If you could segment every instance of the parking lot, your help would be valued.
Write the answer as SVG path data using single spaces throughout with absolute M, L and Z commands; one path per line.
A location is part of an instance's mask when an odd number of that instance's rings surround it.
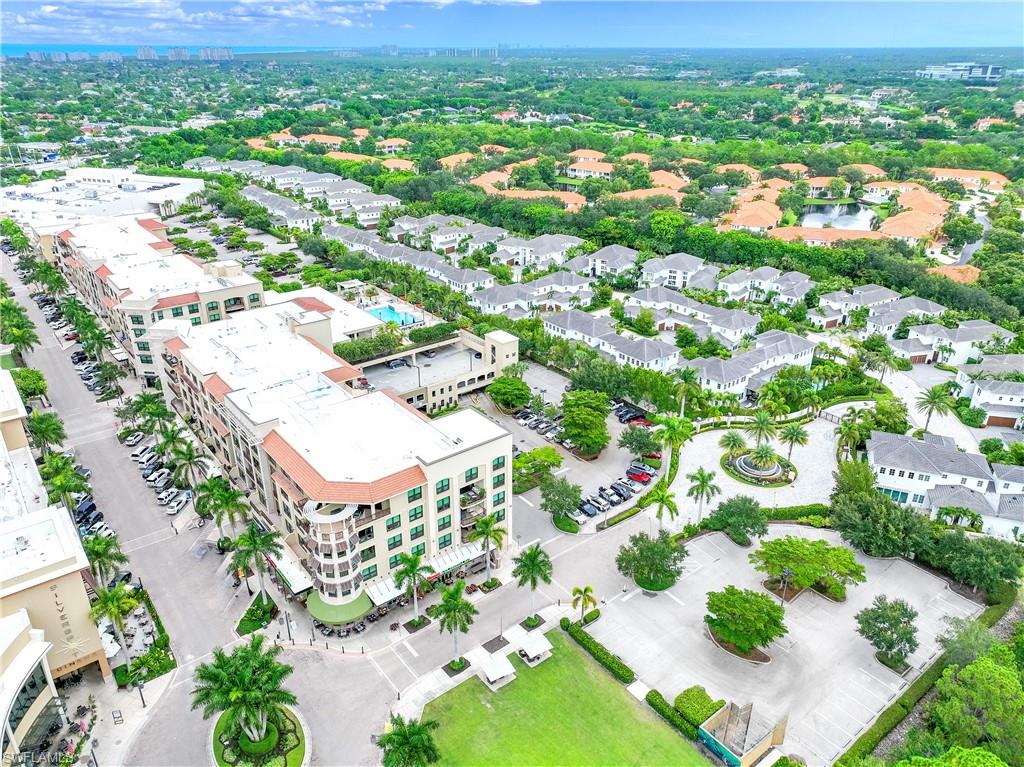
M 713 698 L 754 704 L 755 715 L 777 720 L 789 716 L 784 752 L 803 757 L 810 766 L 831 764 L 939 652 L 936 637 L 943 632 L 945 616 L 963 617 L 978 614 L 980 606 L 950 591 L 942 580 L 902 560 L 879 560 L 856 556 L 866 569 L 867 583 L 851 588 L 846 603 L 837 604 L 807 590 L 785 607 L 788 634 L 766 649 L 772 660 L 765 666 L 738 659 L 717 647 L 706 635 L 703 622 L 706 594 L 730 584 L 759 591 L 762 577 L 746 560 L 751 550 L 738 547 L 718 532 L 691 542 L 684 575 L 674 587 L 655 597 L 648 596 L 631 586 L 609 599 L 591 633 L 634 668 L 643 684 L 658 689 L 670 700 L 692 684 L 704 685 Z M 912 668 L 903 678 L 875 661 L 871 645 L 857 634 L 854 615 L 880 594 L 905 599 L 919 612 L 917 624 L 920 647 L 908 660 Z M 768 538 L 793 534 L 839 542 L 837 533 L 787 525 L 773 525 Z
M 184 216 L 166 218 L 167 226 L 187 229 L 184 234 L 171 235 L 185 237 L 191 240 L 209 242 L 217 253 L 218 260 L 242 260 L 249 256 L 255 256 L 251 263 L 244 265 L 245 271 L 252 272 L 259 270 L 259 259 L 266 255 L 275 255 L 293 251 L 301 260 L 299 266 L 314 263 L 315 259 L 304 255 L 293 242 L 282 243 L 273 235 L 242 225 L 240 221 L 217 215 L 209 221 L 200 223 L 187 223 Z M 223 243 L 215 243 L 208 227 L 212 223 L 221 227 L 238 226 L 246 233 L 248 240 L 261 243 L 265 249 L 254 254 L 244 250 L 231 250 Z M 204 211 L 209 211 L 209 207 L 204 207 Z

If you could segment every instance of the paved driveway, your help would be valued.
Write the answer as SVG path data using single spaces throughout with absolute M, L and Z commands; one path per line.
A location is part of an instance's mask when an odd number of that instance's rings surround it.
M 671 590 L 652 598 L 633 588 L 612 598 L 602 609 L 602 618 L 593 628 L 592 634 L 633 667 L 644 684 L 657 688 L 670 700 L 692 684 L 703 684 L 713 697 L 754 704 L 755 714 L 773 719 L 790 716 L 784 751 L 804 757 L 811 766 L 831 764 L 938 652 L 935 636 L 943 630 L 942 617 L 973 615 L 981 607 L 949 591 L 943 581 L 901 560 L 876 560 L 857 555 L 867 572 L 867 583 L 851 589 L 846 603 L 836 604 L 808 591 L 786 606 L 787 635 L 766 649 L 773 659 L 768 665 L 754 665 L 722 651 L 704 635 L 705 594 L 730 584 L 759 591 L 761 577 L 746 560 L 750 550 L 733 545 L 723 534 L 715 533 L 691 542 L 685 575 Z M 903 679 L 874 660 L 871 646 L 856 634 L 854 615 L 880 594 L 902 597 L 917 609 L 920 647 L 909 659 L 914 669 Z M 768 538 L 793 534 L 839 542 L 838 533 L 786 525 L 773 525 Z

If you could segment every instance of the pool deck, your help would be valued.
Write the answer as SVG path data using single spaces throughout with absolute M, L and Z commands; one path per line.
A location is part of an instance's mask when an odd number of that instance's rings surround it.
M 403 327 L 423 322 L 422 313 L 420 317 L 411 313 L 398 309 L 391 305 L 383 305 L 367 310 L 370 315 L 384 322 L 394 322 Z

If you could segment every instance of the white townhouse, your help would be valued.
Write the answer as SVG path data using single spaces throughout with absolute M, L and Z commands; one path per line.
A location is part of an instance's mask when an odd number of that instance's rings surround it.
M 583 239 L 571 235 L 555 234 L 545 234 L 532 239 L 506 238 L 498 243 L 496 254 L 503 262 L 511 266 L 535 266 L 544 267 L 550 264 L 560 265 L 564 263 L 568 251 L 583 244 Z
M 687 286 L 695 274 L 704 267 L 704 260 L 700 258 L 684 252 L 677 252 L 661 258 L 655 258 L 645 261 L 640 268 L 640 283 L 646 287 L 662 286 L 679 289 Z
M 906 317 L 911 316 L 918 318 L 941 315 L 947 308 L 933 301 L 914 296 L 909 296 L 897 300 L 872 307 L 867 320 L 865 331 L 868 335 L 879 334 L 891 339 L 900 324 Z
M 691 368 L 696 371 L 701 388 L 733 394 L 743 398 L 753 399 L 764 384 L 772 380 L 784 367 L 797 366 L 809 369 L 813 360 L 815 345 L 810 341 L 794 334 L 778 330 L 769 330 L 754 337 L 754 348 L 725 359 L 714 357 L 682 361 L 682 366 Z
M 718 307 L 696 301 L 666 287 L 654 287 L 634 292 L 625 302 L 627 312 L 634 315 L 633 308 L 648 308 L 654 310 L 657 327 L 662 331 L 673 331 L 681 325 L 691 327 L 702 339 L 712 336 L 728 348 L 735 348 L 745 336 L 752 335 L 759 322 L 759 317 L 745 311 Z
M 986 414 L 986 426 L 994 426 L 1011 427 L 1017 429 L 1024 427 L 1024 382 L 1006 380 L 981 378 L 975 382 L 970 399 L 970 407 L 983 409 Z
M 398 198 L 391 195 L 366 192 L 352 193 L 331 191 L 327 197 L 329 209 L 345 217 L 354 216 L 359 225 L 368 229 L 376 228 L 379 223 L 381 214 L 385 209 L 399 207 L 403 204 Z
M 995 354 L 985 356 L 980 362 L 963 364 L 958 367 L 955 381 L 960 387 L 960 395 L 967 397 L 972 396 L 976 382 L 984 377 L 994 379 L 1005 378 L 1011 374 L 1018 374 L 1024 371 L 1024 354 Z
M 607 317 L 595 317 L 576 308 L 546 316 L 543 320 L 544 329 L 549 334 L 590 346 L 620 364 L 668 373 L 678 366 L 679 354 L 676 348 L 656 339 L 626 337 L 618 334 Z
M 565 266 L 575 272 L 584 272 L 596 278 L 605 275 L 620 276 L 634 268 L 638 251 L 616 244 L 606 246 L 591 254 L 578 256 L 566 262 Z
M 593 297 L 590 280 L 569 272 L 556 272 L 529 283 L 506 285 L 498 285 L 476 292 L 470 296 L 470 302 L 486 314 L 503 314 L 515 318 L 524 317 L 536 310 L 544 312 L 560 311 L 588 305 Z
M 468 226 L 475 222 L 461 216 L 437 214 L 431 214 L 420 218 L 406 215 L 397 218 L 392 221 L 388 233 L 391 239 L 409 245 L 415 244 L 414 240 L 417 240 L 437 229 L 447 227 Z
M 468 294 L 494 286 L 495 278 L 491 273 L 478 269 L 463 269 L 440 263 L 428 272 L 440 282 L 455 291 Z
M 951 365 L 960 365 L 973 358 L 980 358 L 983 353 L 980 347 L 998 340 L 1009 342 L 1016 338 L 1016 334 L 985 320 L 968 320 L 953 329 L 937 324 L 930 324 L 914 326 L 909 329 L 908 341 L 917 341 L 930 350 L 924 361 L 929 363 L 941 361 Z
M 791 305 L 801 301 L 815 284 L 807 275 L 799 272 L 785 272 L 769 266 L 763 266 L 751 271 L 740 269 L 718 280 L 717 289 L 725 293 L 730 300 L 746 301 L 751 300 L 765 300 L 770 297 L 772 303 Z
M 454 225 L 438 227 L 429 232 L 425 237 L 428 241 L 431 250 L 452 254 L 460 250 L 460 246 L 465 242 L 465 252 L 469 255 L 485 248 L 490 244 L 496 243 L 508 236 L 507 230 L 499 227 L 492 227 L 476 223 L 472 223 L 468 225 Z
M 875 284 L 867 284 L 853 288 L 851 291 L 836 291 L 821 295 L 819 301 L 820 308 L 824 311 L 817 316 L 839 314 L 841 324 L 847 324 L 851 312 L 866 307 L 870 309 L 881 304 L 893 302 L 900 298 L 899 294 L 892 290 Z M 815 322 L 813 314 L 810 318 Z
M 240 194 L 244 198 L 265 208 L 276 225 L 300 229 L 304 231 L 311 232 L 317 222 L 323 220 L 320 215 L 288 198 L 254 185 L 249 185 L 242 190 Z
M 254 170 L 251 174 L 252 179 L 267 183 L 273 183 L 278 189 L 289 189 L 304 176 L 308 173 L 305 169 L 298 166 L 287 166 L 267 165 L 262 168 Z
M 911 436 L 873 431 L 867 443 L 868 462 L 875 474 L 879 489 L 899 503 L 909 504 L 936 514 L 941 508 L 952 507 L 968 508 L 982 516 L 982 530 L 987 534 L 1015 538 L 1024 528 L 1024 467 L 995 464 L 991 469 L 984 455 L 959 451 L 953 438 L 926 433 L 921 441 Z
M 567 165 L 566 172 L 566 177 L 574 179 L 579 179 L 598 178 L 607 180 L 611 179 L 615 168 L 614 164 L 606 162 L 593 160 L 581 160 Z

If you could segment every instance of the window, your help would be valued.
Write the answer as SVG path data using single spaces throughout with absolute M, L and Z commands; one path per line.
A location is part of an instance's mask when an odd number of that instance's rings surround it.
M 131 324 L 136 325 L 144 325 L 144 318 L 140 315 L 130 315 Z
M 163 320 L 164 318 L 164 312 L 161 310 L 155 313 L 156 320 Z
M 150 346 L 148 342 L 137 341 L 137 347 L 139 351 L 150 351 Z
M 925 496 L 921 494 L 914 494 L 912 498 L 913 503 L 918 504 L 923 504 L 925 500 Z
M 376 565 L 372 565 L 362 570 L 362 577 L 364 580 L 376 577 L 378 570 Z
M 201 325 L 202 321 L 201 317 L 194 317 L 190 319 L 193 326 Z
M 142 364 L 153 364 L 153 359 L 151 355 L 140 355 L 139 359 Z
M 492 461 L 492 469 L 496 470 L 505 467 L 505 456 L 499 456 Z
M 421 486 L 408 491 L 407 496 L 407 501 L 410 503 L 414 502 L 422 498 L 423 492 L 423 487 Z
M 437 501 L 437 512 L 443 511 L 451 507 L 451 497 L 446 497 Z
M 452 544 L 452 535 L 450 533 L 440 537 L 438 541 L 438 548 L 441 549 L 448 547 Z
M 909 472 L 908 473 L 908 479 L 914 479 L 915 477 L 915 472 L 911 471 Z
M 219 309 L 219 302 L 215 301 L 211 301 L 207 303 L 206 307 L 208 311 L 215 311 Z
M 397 528 L 401 526 L 401 515 L 395 515 L 386 519 L 386 529 L 390 531 Z
M 398 534 L 388 538 L 388 550 L 394 550 L 402 545 L 402 534 Z
M 425 552 L 425 544 L 418 544 L 412 547 L 411 552 L 414 555 L 418 555 L 422 556 Z
M 138 338 L 144 336 L 146 331 L 142 329 L 133 329 L 133 331 L 134 337 Z
M 360 551 L 360 557 L 361 561 L 366 561 L 375 558 L 375 546 L 370 546 Z
M 199 313 L 200 308 L 198 303 L 188 304 L 188 310 L 189 314 L 195 314 Z
M 898 477 L 902 478 L 903 477 L 905 476 L 905 471 L 901 469 L 898 472 Z
M 389 558 L 388 565 L 390 569 L 394 569 L 400 565 L 401 559 L 400 555 L 394 555 Z
M 374 529 L 370 527 L 359 531 L 358 537 L 359 543 L 363 543 L 370 540 L 374 539 Z
M 435 487 L 435 493 L 443 493 L 448 491 L 450 487 L 450 479 L 445 479 L 438 482 Z
M 423 506 L 419 505 L 409 510 L 408 516 L 410 522 L 415 521 L 423 517 Z
M 220 317 L 219 313 L 212 313 L 208 316 L 211 322 L 219 321 Z
M 446 515 L 438 519 L 438 531 L 447 529 L 451 527 L 451 515 Z
M 497 474 L 493 479 L 493 488 L 497 488 L 503 486 L 505 482 L 505 473 Z
M 259 303 L 261 299 L 260 295 L 258 293 L 254 293 L 249 295 L 248 299 L 250 303 Z
M 465 481 L 470 482 L 476 480 L 480 471 L 475 467 L 468 470 L 465 474 Z
M 492 498 L 493 505 L 497 506 L 503 504 L 505 501 L 505 491 L 502 491 L 495 494 Z
M 495 514 L 497 521 L 501 521 L 505 519 L 506 513 L 505 509 L 503 508 L 498 510 Z
M 410 540 L 416 540 L 424 535 L 424 525 L 419 525 L 411 529 L 410 534 Z

